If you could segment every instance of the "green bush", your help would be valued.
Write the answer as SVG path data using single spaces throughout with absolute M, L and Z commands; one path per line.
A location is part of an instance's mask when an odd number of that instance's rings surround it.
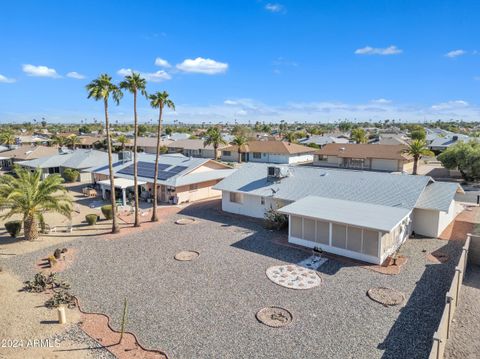
M 95 214 L 89 214 L 85 216 L 86 220 L 89 225 L 95 225 L 97 221 L 97 217 L 99 217 Z M 102 211 L 103 213 L 103 208 Z M 104 214 L 105 216 L 105 213 Z
M 18 236 L 21 230 L 22 226 L 22 222 L 17 220 L 13 221 L 10 221 L 5 223 L 5 228 L 10 235 L 10 236 L 14 238 Z
M 107 220 L 113 219 L 112 205 L 105 205 L 101 207 L 101 210 L 103 214 Z
M 288 227 L 288 216 L 285 215 L 280 213 L 271 207 L 270 209 L 265 212 L 265 224 L 268 229 L 278 230 L 282 230 Z
M 64 170 L 63 175 L 64 179 L 68 182 L 76 182 L 79 176 L 79 171 L 78 171 L 74 169 L 68 168 Z

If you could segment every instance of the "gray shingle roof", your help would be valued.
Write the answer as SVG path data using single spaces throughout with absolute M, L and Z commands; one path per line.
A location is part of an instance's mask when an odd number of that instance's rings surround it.
M 21 165 L 30 167 L 37 168 L 65 167 L 77 169 L 84 169 L 96 166 L 96 167 L 108 164 L 108 156 L 107 152 L 90 149 L 76 149 L 76 150 L 69 152 L 46 157 L 42 157 L 34 160 L 20 162 Z M 118 157 L 118 154 L 113 154 L 113 160 L 116 161 Z
M 288 166 L 290 172 L 289 176 L 273 183 L 267 180 L 267 170 L 268 164 L 261 164 L 247 163 L 240 169 L 216 185 L 216 189 L 276 198 L 288 201 L 296 201 L 309 195 L 389 206 L 413 209 L 418 199 L 426 186 L 432 179 L 426 176 L 416 176 L 374 172 L 295 166 Z
M 278 210 L 281 213 L 289 214 L 325 220 L 326 221 L 352 225 L 371 229 L 389 232 L 395 228 L 411 211 L 408 209 L 371 204 L 313 196 L 308 196 Z
M 429 209 L 447 212 L 454 197 L 458 190 L 464 192 L 459 185 L 455 183 L 441 182 L 435 182 L 428 185 L 423 192 L 419 198 L 415 206 L 416 208 L 425 209 Z

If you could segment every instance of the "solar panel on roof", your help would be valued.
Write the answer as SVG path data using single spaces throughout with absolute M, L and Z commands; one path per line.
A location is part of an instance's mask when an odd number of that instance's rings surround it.
M 188 168 L 189 167 L 183 166 L 176 166 L 174 167 L 168 171 L 171 172 L 172 172 L 176 174 L 181 172 Z
M 168 171 L 160 171 L 158 172 L 158 176 L 157 178 L 161 180 L 166 180 L 175 175 L 175 174 Z
M 133 172 L 134 168 L 133 165 L 130 165 L 126 167 L 118 171 L 118 172 L 122 174 L 133 175 L 134 171 Z

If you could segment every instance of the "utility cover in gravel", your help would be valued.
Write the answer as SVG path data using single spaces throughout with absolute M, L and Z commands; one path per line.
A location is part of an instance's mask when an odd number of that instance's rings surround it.
M 309 289 L 320 285 L 322 281 L 320 277 L 315 271 L 296 265 L 283 265 L 279 266 L 274 266 L 270 267 L 266 270 L 266 274 L 269 279 L 273 282 L 279 285 L 287 288 L 296 289 Z
M 393 306 L 401 304 L 405 299 L 404 294 L 398 291 L 391 288 L 381 287 L 376 287 L 368 290 L 367 294 L 369 298 L 385 306 Z
M 199 256 L 199 252 L 193 251 L 181 251 L 176 254 L 174 258 L 179 261 L 191 261 L 195 259 Z
M 269 306 L 271 307 L 266 307 L 259 310 L 256 315 L 257 320 L 266 325 L 270 327 L 276 328 L 285 326 L 289 324 L 292 320 L 292 314 L 287 310 L 283 308 L 275 306 Z
M 186 225 L 194 223 L 196 220 L 193 218 L 182 218 L 175 221 L 175 224 L 182 225 Z

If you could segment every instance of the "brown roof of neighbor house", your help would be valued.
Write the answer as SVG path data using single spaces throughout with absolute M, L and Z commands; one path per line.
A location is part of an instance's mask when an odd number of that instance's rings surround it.
M 242 152 L 256 152 L 263 153 L 286 154 L 314 153 L 315 149 L 305 146 L 293 143 L 282 141 L 248 141 L 247 144 L 242 146 L 241 149 Z M 233 145 L 223 149 L 229 151 L 238 151 L 238 146 Z
M 408 147 L 404 145 L 393 145 L 371 144 L 328 144 L 314 153 L 318 155 L 335 156 L 343 158 L 364 158 L 362 159 L 371 158 L 383 159 L 404 160 L 410 160 L 412 157 L 402 152 Z
M 213 150 L 213 145 L 208 145 L 204 147 L 204 140 L 200 139 L 183 139 L 185 140 L 180 140 L 174 141 L 171 143 L 167 145 L 167 147 L 172 148 L 188 150 L 207 149 Z M 218 149 L 224 149 L 222 148 L 229 146 L 227 145 L 222 145 L 222 144 L 218 146 Z
M 1 152 L 0 157 L 5 158 L 10 158 L 16 160 L 30 160 L 53 155 L 58 154 L 58 147 L 42 146 L 33 146 L 27 145 L 25 146 L 21 146 L 15 149 L 7 151 Z
M 98 142 L 103 141 L 104 138 L 103 137 L 89 136 L 79 136 L 80 144 L 83 145 L 92 145 Z
M 137 146 L 140 147 L 153 147 L 155 148 L 157 144 L 157 138 L 155 137 L 138 137 L 137 140 Z M 162 139 L 160 145 L 162 146 L 166 146 L 172 142 L 171 140 L 166 140 Z M 129 139 L 129 142 L 125 145 L 128 147 L 132 147 L 134 143 L 134 139 Z M 114 141 L 114 145 L 118 146 L 121 143 L 115 142 Z

